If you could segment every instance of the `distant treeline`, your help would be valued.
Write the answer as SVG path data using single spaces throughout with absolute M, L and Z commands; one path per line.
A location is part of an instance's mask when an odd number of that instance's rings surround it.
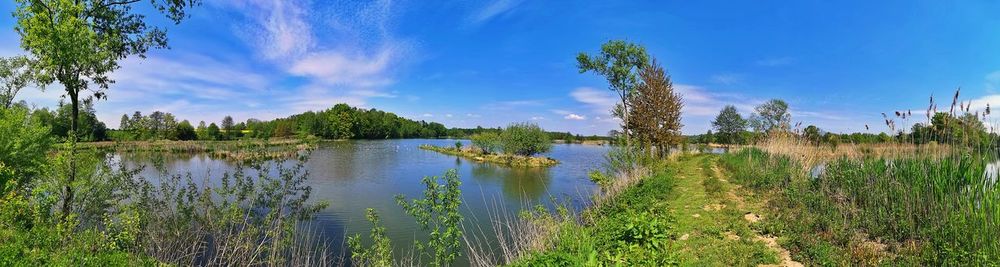
M 36 120 L 42 125 L 49 127 L 52 135 L 60 141 L 66 140 L 69 135 L 70 127 L 72 119 L 72 107 L 69 105 L 60 104 L 54 111 L 47 108 L 35 109 L 31 112 L 31 119 Z M 80 141 L 101 141 L 108 140 L 109 130 L 105 124 L 97 119 L 95 113 L 91 99 L 81 101 L 78 120 L 78 136 Z M 14 106 L 29 109 L 28 105 L 22 102 Z
M 981 118 L 976 114 L 967 113 L 960 115 L 954 115 L 944 112 L 938 112 L 927 122 L 914 123 L 908 129 L 902 128 L 897 130 L 895 123 L 889 121 L 890 128 L 894 130 L 896 134 L 880 133 L 858 133 L 840 134 L 825 131 L 816 126 L 811 125 L 799 130 L 789 130 L 789 134 L 797 135 L 815 144 L 839 144 L 843 143 L 860 144 L 872 144 L 896 142 L 900 143 L 923 144 L 933 143 L 944 144 L 959 144 L 969 146 L 987 146 L 1000 138 L 997 133 L 992 133 L 988 131 Z M 705 134 L 686 136 L 689 143 L 717 143 L 726 144 L 727 139 L 731 139 L 733 144 L 745 144 L 766 137 L 764 133 L 743 130 L 739 133 L 737 138 L 723 138 L 717 133 L 709 131 Z
M 329 109 L 321 111 L 311 111 L 269 121 L 250 119 L 238 123 L 230 116 L 225 116 L 219 124 L 201 121 L 196 126 L 186 120 L 179 121 L 173 114 L 157 111 L 145 116 L 139 110 L 131 115 L 126 114 L 122 116 L 119 130 L 109 130 L 107 136 L 112 140 L 228 140 L 243 138 L 283 138 L 309 136 L 314 136 L 326 139 L 387 139 L 410 138 L 467 138 L 472 135 L 485 132 L 499 132 L 501 128 L 447 128 L 443 124 L 435 122 L 417 121 L 401 117 L 393 113 L 374 109 L 362 109 L 343 104 L 338 104 Z M 568 142 L 577 142 L 587 140 L 607 140 L 607 137 L 574 135 L 568 132 L 547 132 L 552 140 L 564 140 Z

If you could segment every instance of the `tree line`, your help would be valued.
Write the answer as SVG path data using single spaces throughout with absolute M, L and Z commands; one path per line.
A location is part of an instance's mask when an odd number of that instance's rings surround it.
M 448 128 L 442 123 L 411 120 L 392 113 L 374 109 L 364 109 L 350 106 L 346 104 L 337 104 L 330 108 L 320 111 L 309 111 L 283 118 L 267 121 L 252 119 L 237 122 L 230 116 L 226 116 L 218 123 L 201 121 L 194 125 L 187 120 L 180 120 L 168 112 L 155 111 L 147 115 L 137 111 L 130 115 L 123 113 L 118 130 L 109 130 L 109 139 L 126 141 L 143 140 L 231 140 L 243 138 L 287 138 L 307 136 L 314 136 L 329 139 L 388 139 L 411 138 L 467 138 L 477 134 L 489 132 L 500 132 L 502 128 Z M 564 140 L 568 142 L 575 142 L 587 140 L 606 140 L 607 137 L 575 135 L 569 132 L 545 132 L 550 140 Z
M 914 117 L 912 111 L 898 111 L 893 114 L 882 114 L 886 126 L 890 132 L 870 133 L 857 132 L 840 134 L 826 131 L 814 125 L 798 129 L 801 124 L 793 125 L 787 102 L 779 99 L 772 99 L 756 107 L 748 118 L 744 118 L 737 110 L 735 106 L 729 105 L 725 106 L 712 122 L 712 129 L 705 134 L 688 136 L 688 140 L 693 143 L 742 144 L 749 144 L 770 134 L 780 133 L 798 136 L 815 145 L 825 144 L 834 145 L 843 143 L 862 144 L 890 143 L 892 142 L 918 144 L 954 144 L 973 147 L 985 147 L 998 138 L 997 134 L 989 131 L 983 121 L 990 111 L 989 107 L 982 113 L 971 111 L 971 104 L 954 104 L 958 109 L 953 108 L 946 112 L 938 112 L 933 102 L 925 114 L 926 120 Z M 910 127 L 901 127 L 896 124 L 897 121 L 906 123 L 913 122 Z M 871 126 L 865 125 L 866 130 L 870 130 Z

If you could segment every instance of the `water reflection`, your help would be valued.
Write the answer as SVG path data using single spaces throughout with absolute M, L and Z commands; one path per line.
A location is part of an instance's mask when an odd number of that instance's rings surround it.
M 491 183 L 500 185 L 505 196 L 510 199 L 539 199 L 544 196 L 546 189 L 551 179 L 550 169 L 546 167 L 534 168 L 507 168 L 488 163 L 473 163 L 472 170 L 472 177 L 477 180 L 483 183 Z
M 511 168 L 473 161 L 419 149 L 420 144 L 454 146 L 455 140 L 380 140 L 376 141 L 350 141 L 324 142 L 312 153 L 306 168 L 310 175 L 307 184 L 313 188 L 312 199 L 328 201 L 331 205 L 320 213 L 312 224 L 336 251 L 342 248 L 344 237 L 358 234 L 367 235 L 370 226 L 364 218 L 365 209 L 374 208 L 379 212 L 390 238 L 398 249 L 409 248 L 420 233 L 412 218 L 403 213 L 394 200 L 394 195 L 401 194 L 410 199 L 422 197 L 421 177 L 442 175 L 449 169 L 457 169 L 462 182 L 465 222 L 474 229 L 484 227 L 488 229 L 486 212 L 495 208 L 498 200 L 509 211 L 546 201 L 551 196 L 576 203 L 583 203 L 580 199 L 588 197 L 595 187 L 586 175 L 589 170 L 600 166 L 608 147 L 587 145 L 555 145 L 547 155 L 560 161 L 559 165 L 546 168 Z M 192 173 L 195 179 L 210 177 L 208 183 L 216 183 L 223 173 L 234 170 L 235 164 L 225 160 L 215 159 L 203 154 L 169 154 L 152 156 L 136 154 L 125 154 L 117 156 L 131 167 L 146 166 L 141 175 L 150 179 L 160 179 L 160 173 L 151 166 L 155 157 L 161 157 L 165 168 L 172 174 Z

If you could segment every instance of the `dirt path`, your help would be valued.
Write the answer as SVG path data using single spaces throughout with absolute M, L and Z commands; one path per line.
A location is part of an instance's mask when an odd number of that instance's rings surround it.
M 781 254 L 756 238 L 758 234 L 751 228 L 752 223 L 743 219 L 748 205 L 730 191 L 732 186 L 727 182 L 719 180 L 714 168 L 715 155 L 699 155 L 697 156 L 686 156 L 677 161 L 672 169 L 676 169 L 674 195 L 660 206 L 668 211 L 674 222 L 672 232 L 676 233 L 671 248 L 676 255 L 682 266 L 752 266 L 781 263 Z
M 769 267 L 774 266 L 797 267 L 805 266 L 801 263 L 793 260 L 789 251 L 780 246 L 777 241 L 777 237 L 771 236 L 765 236 L 755 231 L 755 235 L 754 239 L 765 244 L 768 248 L 777 254 L 781 262 L 778 264 L 762 264 L 757 266 L 765 266 Z M 746 209 L 746 203 L 744 199 L 736 193 L 741 186 L 729 183 L 720 169 L 717 164 L 713 160 L 712 170 L 716 177 L 723 183 L 729 185 L 725 195 L 735 203 L 739 209 Z M 751 224 L 757 223 L 764 218 L 751 211 L 747 210 L 743 217 L 744 220 Z

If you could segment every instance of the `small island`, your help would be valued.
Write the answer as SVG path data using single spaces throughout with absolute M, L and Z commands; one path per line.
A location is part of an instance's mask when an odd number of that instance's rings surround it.
M 472 147 L 463 147 L 462 142 L 456 142 L 454 147 L 445 147 L 422 144 L 419 148 L 444 154 L 463 157 L 481 162 L 489 162 L 512 167 L 544 167 L 553 166 L 560 163 L 556 160 L 548 157 L 534 155 L 547 152 L 551 149 L 552 143 L 547 134 L 537 124 L 529 123 L 515 123 L 501 130 L 480 133 L 469 137 L 472 142 Z

